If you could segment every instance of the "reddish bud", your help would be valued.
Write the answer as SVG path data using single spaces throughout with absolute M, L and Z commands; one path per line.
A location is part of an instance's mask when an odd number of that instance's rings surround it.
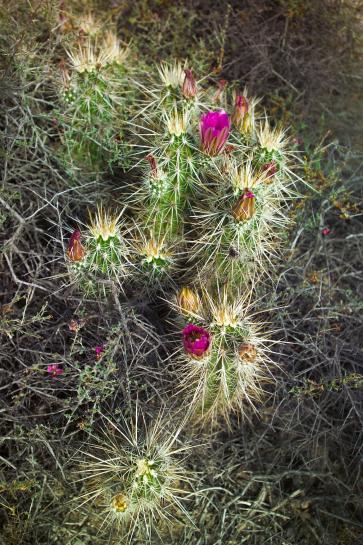
M 185 69 L 184 72 L 185 72 L 185 76 L 182 87 L 182 92 L 183 96 L 187 99 L 191 99 L 195 97 L 197 93 L 197 86 L 192 70 L 188 69 Z
M 147 155 L 145 159 L 149 162 L 152 174 L 154 178 L 157 178 L 158 176 L 158 168 L 156 159 L 154 155 L 150 154 L 148 155 Z
M 276 162 L 275 161 L 271 161 L 271 162 L 265 164 L 262 168 L 262 172 L 265 173 L 265 174 L 267 181 L 271 181 L 271 180 L 275 175 L 278 171 L 278 166 Z
M 231 118 L 233 123 L 239 130 L 243 129 L 244 121 L 245 116 L 248 112 L 249 105 L 247 99 L 241 95 L 237 95 L 235 100 L 235 104 L 233 112 Z
M 85 325 L 86 321 L 85 319 L 71 319 L 69 323 L 68 322 L 68 327 L 71 332 L 77 332 Z
M 225 154 L 229 155 L 235 151 L 237 150 L 237 146 L 232 144 L 229 144 L 225 146 L 224 151 Z
M 69 71 L 66 65 L 66 63 L 64 59 L 61 59 L 59 63 L 59 66 L 61 73 L 62 84 L 65 90 L 69 88 L 70 80 L 70 76 Z
M 81 233 L 79 230 L 75 230 L 72 234 L 69 241 L 67 252 L 68 258 L 72 261 L 77 262 L 83 259 L 85 255 L 85 251 L 81 243 Z
M 218 88 L 212 100 L 215 103 L 220 101 L 225 88 L 228 82 L 224 79 L 222 79 L 217 82 Z
M 255 212 L 255 195 L 248 189 L 246 189 L 243 194 L 239 197 L 237 201 L 234 205 L 232 209 L 232 214 L 236 220 L 240 222 L 250 220 L 253 216 Z
M 65 1 L 63 0 L 61 0 L 59 4 L 59 19 L 62 23 L 67 20 L 65 5 Z

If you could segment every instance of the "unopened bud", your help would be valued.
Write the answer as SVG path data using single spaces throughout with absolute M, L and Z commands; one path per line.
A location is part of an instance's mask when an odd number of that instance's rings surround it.
M 125 512 L 128 506 L 127 498 L 126 497 L 123 493 L 118 493 L 112 500 L 112 505 L 113 509 L 117 512 Z
M 264 173 L 265 177 L 265 181 L 270 182 L 272 181 L 272 179 L 278 171 L 278 166 L 275 161 L 271 161 L 271 162 L 265 164 L 262 168 L 262 172 Z
M 184 69 L 185 76 L 182 87 L 182 92 L 183 96 L 187 99 L 191 99 L 195 97 L 197 93 L 197 86 L 192 70 L 188 69 Z
M 237 129 L 242 130 L 244 126 L 244 120 L 248 112 L 248 102 L 245 97 L 241 95 L 237 95 L 235 100 L 235 104 L 233 112 L 231 118 L 233 123 Z
M 228 82 L 224 79 L 222 79 L 218 81 L 218 88 L 212 100 L 213 103 L 217 103 L 220 102 L 225 88 Z
M 179 292 L 177 296 L 177 303 L 181 311 L 186 314 L 197 313 L 199 309 L 200 305 L 200 301 L 198 296 L 191 288 L 187 287 L 183 287 Z
M 67 252 L 68 258 L 72 261 L 77 262 L 83 259 L 85 255 L 85 251 L 80 241 L 81 237 L 81 233 L 79 230 L 75 230 L 72 234 L 69 241 Z
M 254 345 L 250 343 L 246 342 L 240 345 L 238 352 L 239 356 L 244 362 L 249 363 L 253 363 L 256 359 L 257 355 L 257 351 Z
M 158 168 L 156 159 L 154 155 L 150 154 L 146 156 L 146 160 L 149 162 L 152 174 L 154 178 L 157 178 L 158 176 Z
M 234 205 L 232 209 L 232 214 L 235 219 L 240 222 L 250 220 L 253 216 L 255 212 L 255 195 L 247 188 L 244 193 L 239 197 L 237 201 Z
M 227 144 L 224 149 L 224 153 L 227 155 L 231 155 L 232 153 L 238 149 L 236 145 L 231 144 Z

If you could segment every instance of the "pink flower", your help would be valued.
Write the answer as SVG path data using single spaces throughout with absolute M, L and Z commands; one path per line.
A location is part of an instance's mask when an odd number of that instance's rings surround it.
M 244 193 L 244 197 L 250 199 L 255 198 L 255 194 L 251 191 L 248 189 L 246 189 Z
M 182 87 L 182 92 L 183 96 L 187 99 L 191 99 L 195 97 L 197 93 L 197 86 L 192 70 L 188 69 L 185 69 L 184 72 L 185 72 L 185 76 L 184 81 Z
M 207 353 L 209 349 L 211 342 L 211 336 L 209 332 L 203 328 L 192 324 L 188 324 L 183 330 L 183 344 L 185 351 L 189 354 L 195 359 L 200 359 L 204 357 Z
M 101 357 L 101 355 L 104 351 L 104 346 L 103 344 L 95 347 L 96 360 L 99 360 Z
M 63 372 L 63 370 L 58 363 L 54 363 L 56 364 L 51 364 L 47 366 L 47 373 L 53 377 L 55 377 L 62 374 Z
M 327 227 L 326 227 L 322 229 L 322 235 L 325 236 L 329 235 L 330 233 L 330 229 Z
M 211 156 L 216 156 L 223 150 L 229 135 L 231 124 L 228 114 L 223 110 L 221 111 L 213 111 L 202 115 L 200 122 L 200 129 L 202 149 L 207 154 Z

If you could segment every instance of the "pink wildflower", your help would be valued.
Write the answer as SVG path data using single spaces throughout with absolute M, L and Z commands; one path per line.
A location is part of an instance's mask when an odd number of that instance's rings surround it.
M 53 377 L 55 377 L 62 374 L 63 372 L 63 370 L 58 363 L 54 363 L 56 364 L 51 364 L 47 366 L 47 373 Z
M 327 227 L 326 227 L 322 229 L 322 235 L 325 236 L 329 235 L 330 233 L 330 229 Z
M 103 344 L 95 347 L 96 360 L 99 360 L 101 357 L 101 355 L 104 351 L 104 346 Z

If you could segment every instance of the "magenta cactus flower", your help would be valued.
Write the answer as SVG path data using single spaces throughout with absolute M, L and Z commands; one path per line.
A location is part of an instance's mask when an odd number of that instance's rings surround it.
M 200 359 L 206 356 L 210 347 L 211 341 L 211 336 L 209 332 L 203 328 L 192 324 L 188 324 L 183 330 L 183 344 L 185 351 L 189 354 L 195 359 Z
M 55 377 L 62 374 L 63 372 L 63 370 L 58 363 L 54 363 L 56 364 L 51 364 L 47 366 L 47 373 L 53 377 Z
M 207 154 L 211 156 L 216 156 L 222 151 L 227 141 L 230 132 L 231 124 L 228 114 L 222 110 L 220 111 L 213 111 L 202 115 L 200 122 L 200 129 L 202 149 Z

